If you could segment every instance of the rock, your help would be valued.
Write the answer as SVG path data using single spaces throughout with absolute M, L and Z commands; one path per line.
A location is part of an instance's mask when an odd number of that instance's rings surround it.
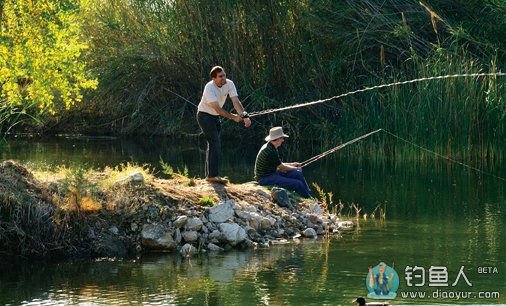
M 244 241 L 247 247 L 252 248 L 256 247 L 257 245 L 257 243 L 247 238 Z
M 316 238 L 317 234 L 315 230 L 312 228 L 306 228 L 303 232 L 303 236 L 309 238 Z
M 186 229 L 192 231 L 198 231 L 202 228 L 203 224 L 203 222 L 197 217 L 191 217 L 193 218 L 189 218 L 186 225 Z
M 119 185 L 130 184 L 140 184 L 144 183 L 144 177 L 142 173 L 140 172 L 136 172 L 129 175 L 118 180 L 114 183 L 117 187 Z
M 211 231 L 216 230 L 216 228 L 215 224 L 211 222 L 208 222 L 207 221 L 206 226 L 210 232 Z
M 247 220 L 258 219 L 262 217 L 258 214 L 259 213 L 254 212 L 238 210 L 235 211 L 235 212 L 238 217 L 242 219 Z
M 174 236 L 174 238 L 177 244 L 179 244 L 181 242 L 182 238 L 182 236 L 179 228 L 176 228 Z
M 250 204 L 244 203 L 240 203 L 242 204 L 236 204 L 235 211 L 236 209 L 236 214 L 239 211 L 252 212 L 256 212 L 257 210 L 258 209 L 254 206 Z
M 159 224 L 144 224 L 141 234 L 141 241 L 143 246 L 149 249 L 164 250 L 171 250 L 176 248 L 176 243 L 173 238 L 173 234 L 172 231 L 168 230 L 163 226 Z
M 319 216 L 323 215 L 324 212 L 322 208 L 316 203 L 310 203 L 308 206 L 308 213 L 313 214 L 315 214 Z
M 132 232 L 133 230 L 134 232 L 138 230 L 138 225 L 135 223 L 131 223 L 130 227 Z
M 195 247 L 188 243 L 186 243 L 180 250 L 180 254 L 185 257 L 191 257 L 192 255 L 197 253 L 197 249 Z
M 177 228 L 181 228 L 186 225 L 186 224 L 188 221 L 188 217 L 183 215 L 184 216 L 179 216 L 174 222 L 174 226 Z
M 207 237 L 199 236 L 198 239 L 198 244 L 199 246 L 203 246 L 205 245 L 207 241 Z
M 224 251 L 224 249 L 213 243 L 209 243 L 207 247 L 210 251 L 220 251 L 218 252 Z
M 98 256 L 107 257 L 126 257 L 128 253 L 126 248 L 123 242 L 118 238 L 108 234 L 100 235 L 97 240 L 93 241 L 93 250 Z
M 220 239 L 222 235 L 222 234 L 219 230 L 215 230 L 209 234 L 208 238 L 211 239 L 216 239 L 220 240 Z
M 89 228 L 87 236 L 90 239 L 96 239 L 96 235 L 94 230 L 93 228 Z
M 270 219 L 266 217 L 263 217 L 260 222 L 260 229 L 265 230 L 271 229 L 272 225 L 272 223 Z
M 314 214 L 310 214 L 309 216 L 308 214 L 308 217 L 311 223 L 316 224 L 318 223 L 319 219 L 318 215 Z
M 282 207 L 291 207 L 291 203 L 287 192 L 285 189 L 277 187 L 273 187 L 271 190 L 271 194 L 272 200 Z
M 351 221 L 339 221 L 341 222 L 337 222 L 338 229 L 339 228 L 344 230 L 348 230 L 353 228 L 354 227 L 354 223 Z
M 209 221 L 219 223 L 225 222 L 226 221 L 234 215 L 234 203 L 232 200 L 228 200 L 215 206 L 210 209 L 209 214 Z
M 113 226 L 109 228 L 109 232 L 110 232 L 115 235 L 118 235 L 119 233 L 119 229 L 115 226 Z
M 247 238 L 247 235 L 245 230 L 237 224 L 235 223 L 223 223 L 221 224 L 220 225 L 220 230 L 223 234 L 225 239 L 233 246 L 234 246 L 243 241 Z
M 183 239 L 187 242 L 193 242 L 197 240 L 198 238 L 198 233 L 195 231 L 186 231 L 182 233 L 182 235 Z

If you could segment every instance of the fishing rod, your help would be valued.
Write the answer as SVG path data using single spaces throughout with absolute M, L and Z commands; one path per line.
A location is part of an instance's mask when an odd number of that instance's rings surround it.
M 301 163 L 301 167 L 304 167 L 316 161 L 321 159 L 326 156 L 339 150 L 351 144 L 361 140 L 379 132 L 383 130 L 384 129 L 380 129 L 373 131 L 353 139 L 345 143 L 341 144 L 322 153 L 312 157 L 306 160 Z

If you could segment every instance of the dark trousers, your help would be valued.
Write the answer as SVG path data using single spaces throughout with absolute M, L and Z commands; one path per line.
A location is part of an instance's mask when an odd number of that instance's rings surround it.
M 207 177 L 214 177 L 219 176 L 219 172 L 220 150 L 221 142 L 220 138 L 221 134 L 221 125 L 220 121 L 219 116 L 215 116 L 204 112 L 197 112 L 197 120 L 200 127 L 203 133 L 208 144 L 206 154 L 205 173 Z
M 311 196 L 309 187 L 303 175 L 302 171 L 298 170 L 293 170 L 289 172 L 285 173 L 279 170 L 275 173 L 270 175 L 259 180 L 258 182 L 261 186 L 265 186 L 272 185 L 288 189 L 289 190 L 297 192 L 301 196 L 305 198 L 310 198 Z

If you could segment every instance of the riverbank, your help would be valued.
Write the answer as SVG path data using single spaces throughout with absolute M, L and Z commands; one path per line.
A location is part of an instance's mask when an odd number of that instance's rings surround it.
M 0 249 L 2 254 L 31 258 L 61 257 L 66 258 L 89 257 L 123 257 L 138 256 L 152 251 L 178 252 L 185 257 L 199 252 L 224 251 L 234 248 L 254 248 L 286 243 L 299 238 L 314 238 L 328 234 L 339 234 L 341 230 L 354 226 L 352 222 L 344 221 L 322 209 L 323 204 L 315 200 L 305 200 L 282 190 L 269 190 L 254 183 L 219 185 L 173 173 L 169 179 L 156 178 L 147 167 L 125 165 L 101 171 L 63 168 L 49 171 L 30 170 L 13 161 L 4 161 L 0 165 Z

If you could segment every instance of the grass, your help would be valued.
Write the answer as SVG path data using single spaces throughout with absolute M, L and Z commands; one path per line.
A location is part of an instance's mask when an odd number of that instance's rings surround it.
M 147 204 L 159 207 L 159 214 L 167 215 L 167 201 L 159 198 L 155 190 L 147 185 L 141 188 L 131 185 L 114 185 L 117 179 L 136 171 L 143 173 L 148 185 L 153 178 L 149 167 L 126 163 L 102 170 L 80 167 L 55 167 L 51 170 L 47 167 L 43 170 L 29 170 L 14 162 L 7 161 L 0 164 L 0 247 L 3 251 L 28 257 L 53 255 L 58 256 L 67 256 L 73 254 L 84 254 L 92 252 L 88 235 L 90 228 L 100 231 L 106 229 L 112 224 L 129 227 L 135 216 L 139 216 L 140 207 Z
M 327 192 L 327 193 L 315 182 L 311 183 L 316 190 L 318 194 L 319 198 L 319 204 L 322 209 L 327 213 L 329 213 L 329 208 L 333 206 L 333 193 L 331 192 Z
M 148 165 L 140 165 L 129 162 L 125 162 L 127 163 L 122 163 L 114 167 L 106 167 L 103 171 L 105 177 L 99 180 L 99 185 L 105 189 L 112 188 L 118 180 L 132 174 L 137 172 L 142 174 L 146 183 L 152 183 L 154 170 Z
M 208 197 L 204 197 L 199 200 L 199 205 L 204 206 L 206 206 L 211 207 L 216 205 L 216 203 L 214 199 L 210 197 L 206 196 Z

